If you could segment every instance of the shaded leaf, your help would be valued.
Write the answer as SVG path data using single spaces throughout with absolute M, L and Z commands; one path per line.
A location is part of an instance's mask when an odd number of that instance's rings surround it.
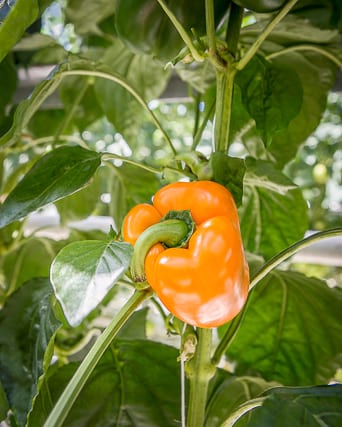
M 123 326 L 117 336 L 119 338 L 125 340 L 143 340 L 147 339 L 146 334 L 146 326 L 148 311 L 148 306 L 142 309 L 135 312 L 128 320 Z
M 25 282 L 36 277 L 47 277 L 49 274 L 49 268 L 57 250 L 56 246 L 56 242 L 48 239 L 37 239 L 30 239 L 24 244 L 19 247 L 16 251 L 10 252 L 3 257 L 2 268 L 1 268 L 6 284 L 6 291 L 11 293 L 21 286 Z
M 234 426 L 238 427 L 247 426 L 251 427 L 268 426 L 272 426 L 276 425 L 280 427 L 316 427 L 320 426 L 331 427 L 335 427 L 341 424 L 342 420 L 342 385 L 338 384 L 334 385 L 314 387 L 296 388 L 284 387 L 274 388 L 266 392 L 261 407 L 259 404 L 240 419 Z M 224 426 L 233 425 L 228 422 Z M 253 401 L 246 403 L 251 405 Z
M 52 292 L 48 278 L 39 278 L 28 282 L 8 299 L 0 314 L 0 379 L 6 392 L 11 407 L 19 426 L 24 426 L 27 414 L 31 407 L 31 401 L 37 392 L 38 381 L 51 359 L 51 352 L 45 353 L 56 331 L 60 324 L 55 317 L 52 309 L 51 300 Z
M 5 116 L 5 111 L 7 106 L 11 101 L 16 88 L 17 82 L 17 75 L 16 70 L 12 61 L 10 57 L 6 57 L 0 64 L 0 82 L 5 83 L 1 85 L 0 108 L 0 124 Z
M 240 209 L 241 228 L 245 248 L 251 252 L 263 255 L 264 257 L 269 258 L 273 256 L 296 241 L 302 239 L 308 227 L 308 208 L 300 190 L 270 162 L 249 158 L 246 164 L 247 168 L 245 180 L 243 203 Z
M 101 160 L 101 154 L 78 147 L 61 147 L 52 151 L 41 158 L 35 164 L 17 185 L 8 196 L 5 201 L 0 207 L 0 228 L 8 224 L 25 216 L 41 207 L 75 192 L 85 185 L 93 175 L 100 164 Z
M 95 2 L 91 0 L 69 0 L 65 9 L 66 19 L 74 25 L 76 32 L 80 35 L 89 34 L 87 33 L 101 34 L 98 25 L 102 20 L 114 14 L 116 1 L 100 0 Z M 114 32 L 114 18 L 113 20 L 113 34 Z
M 145 55 L 136 55 L 129 51 L 118 39 L 111 48 L 107 49 L 101 60 L 108 67 L 108 71 L 117 73 L 123 76 L 130 86 L 136 89 L 145 101 L 148 102 L 158 97 L 165 88 L 170 75 L 170 71 L 165 70 L 158 64 L 151 60 L 151 58 Z M 124 136 L 129 145 L 134 147 L 137 134 L 139 128 L 146 119 L 144 110 L 142 108 L 127 90 L 110 81 L 103 79 L 98 79 L 95 83 L 95 92 L 99 103 L 103 111 L 116 130 Z
M 309 385 L 327 383 L 333 376 L 341 361 L 342 347 L 342 326 L 339 320 L 342 307 L 342 294 L 340 289 L 329 288 L 324 282 L 314 278 L 309 278 L 299 273 L 278 271 L 272 273 L 255 287 L 251 293 L 247 304 L 245 316 L 238 332 L 228 351 L 227 357 L 236 362 L 236 375 L 260 375 L 268 381 L 277 381 L 285 385 Z
M 106 242 L 97 240 L 89 241 L 74 242 L 63 248 L 58 254 L 51 267 L 51 280 L 57 298 L 61 304 L 66 318 L 72 327 L 79 325 L 82 321 L 103 299 L 112 288 L 118 279 L 125 273 L 129 266 L 133 249 L 131 245 L 124 242 Z
M 4 420 L 6 418 L 8 410 L 9 410 L 9 404 L 4 390 L 3 389 L 1 382 L 0 380 L 0 421 Z
M 179 425 L 180 415 L 180 378 L 177 360 L 178 353 L 177 349 L 155 342 L 140 340 L 135 341 L 118 341 L 104 355 L 73 406 L 65 422 L 68 427 L 109 427 L 114 425 L 120 427 L 161 427 L 175 427 Z M 56 400 L 75 371 L 77 366 L 69 364 L 56 371 L 45 382 L 45 386 L 50 392 L 49 396 L 45 393 L 40 393 L 30 418 L 29 427 L 41 426 L 51 410 L 51 406 Z
M 242 71 L 237 74 L 236 78 L 236 82 L 241 89 L 242 101 L 246 109 L 255 121 L 256 126 L 262 137 L 263 141 L 266 146 L 270 145 L 273 137 L 279 131 L 286 128 L 292 119 L 297 115 L 300 110 L 302 102 L 302 90 L 301 83 L 295 71 L 284 64 L 280 67 L 267 62 L 261 57 L 255 56 Z
M 261 378 L 253 377 L 233 377 L 225 379 L 219 386 L 211 397 L 207 408 L 206 423 L 206 427 L 221 427 L 223 422 L 242 404 L 258 396 L 268 389 L 275 387 L 276 384 L 267 382 Z

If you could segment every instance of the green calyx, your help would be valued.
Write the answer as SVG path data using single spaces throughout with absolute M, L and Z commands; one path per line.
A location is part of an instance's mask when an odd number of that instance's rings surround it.
M 149 286 L 146 280 L 145 269 L 144 267 L 146 255 L 153 246 L 158 243 L 162 243 L 166 248 L 177 247 L 185 247 L 194 231 L 195 224 L 191 216 L 190 211 L 171 211 L 164 216 L 160 222 L 149 227 L 140 235 L 135 244 L 131 265 L 131 274 L 139 289 L 143 289 Z

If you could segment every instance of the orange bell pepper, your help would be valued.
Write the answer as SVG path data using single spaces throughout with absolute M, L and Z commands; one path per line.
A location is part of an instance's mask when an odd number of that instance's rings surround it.
M 151 228 L 156 224 L 163 224 L 162 218 L 171 211 L 190 211 L 196 226 L 185 247 L 169 247 L 154 241 L 144 257 L 144 268 L 147 281 L 168 310 L 177 317 L 190 325 L 207 328 L 219 326 L 229 321 L 239 313 L 247 298 L 249 282 L 249 270 L 244 254 L 236 205 L 230 192 L 220 184 L 210 181 L 198 181 L 194 182 L 178 182 L 170 184 L 160 189 L 153 198 L 153 205 L 141 204 L 134 207 L 125 218 L 123 226 L 123 239 L 134 245 L 145 230 L 151 229 L 156 241 L 159 237 Z M 166 220 L 164 233 L 168 233 Z

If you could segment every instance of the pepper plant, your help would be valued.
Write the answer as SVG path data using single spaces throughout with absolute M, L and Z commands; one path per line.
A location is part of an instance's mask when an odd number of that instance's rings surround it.
M 107 426 L 336 426 L 342 423 L 342 388 L 339 384 L 342 344 L 340 288 L 296 271 L 291 262 L 292 255 L 316 242 L 342 234 L 342 227 L 329 227 L 305 238 L 309 225 L 309 208 L 301 190 L 287 174 L 301 147 L 319 125 L 342 62 L 341 50 L 342 12 L 340 0 L 255 0 L 207 0 L 192 2 L 181 0 L 69 0 L 61 2 L 26 0 L 0 1 L 0 202 L 0 420 L 4 426 L 56 427 Z M 29 97 L 14 101 L 18 72 L 37 64 L 55 64 L 51 72 L 37 83 Z M 185 83 L 189 103 L 164 104 L 163 93 L 174 76 Z M 34 218 L 44 218 L 51 209 L 58 213 L 59 231 L 31 226 Z M 106 230 L 82 229 L 77 221 L 96 217 L 112 219 Z M 187 115 L 182 134 L 176 134 L 181 122 L 174 124 L 169 112 L 175 108 Z M 58 37 L 51 31 L 57 10 L 63 20 Z M 52 96 L 59 102 L 48 107 Z

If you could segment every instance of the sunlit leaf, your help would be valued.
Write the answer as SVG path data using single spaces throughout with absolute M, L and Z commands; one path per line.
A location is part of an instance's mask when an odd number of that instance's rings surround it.
M 79 325 L 82 321 L 92 310 L 96 308 L 121 276 L 125 273 L 129 266 L 133 249 L 132 246 L 124 242 L 108 242 L 96 240 L 91 241 L 74 242 L 64 247 L 59 253 L 55 259 L 51 267 L 51 279 L 55 292 L 56 296 L 60 302 L 66 318 L 72 327 Z
M 342 347 L 342 328 L 340 320 L 340 315 L 342 308 L 342 294 L 340 289 L 329 288 L 324 282 L 314 278 L 309 278 L 299 273 L 279 271 L 272 273 L 252 290 L 246 310 L 246 313 L 235 339 L 228 350 L 227 357 L 236 362 L 236 375 L 260 375 L 268 381 L 276 381 L 285 385 L 309 385 L 327 383 L 333 376 L 341 361 Z
M 93 151 L 86 150 L 80 147 L 61 147 L 47 154 L 36 162 L 32 168 L 17 185 L 9 195 L 0 207 L 0 228 L 8 224 L 23 217 L 39 208 L 75 192 L 84 186 L 94 174 L 101 162 L 101 155 Z

